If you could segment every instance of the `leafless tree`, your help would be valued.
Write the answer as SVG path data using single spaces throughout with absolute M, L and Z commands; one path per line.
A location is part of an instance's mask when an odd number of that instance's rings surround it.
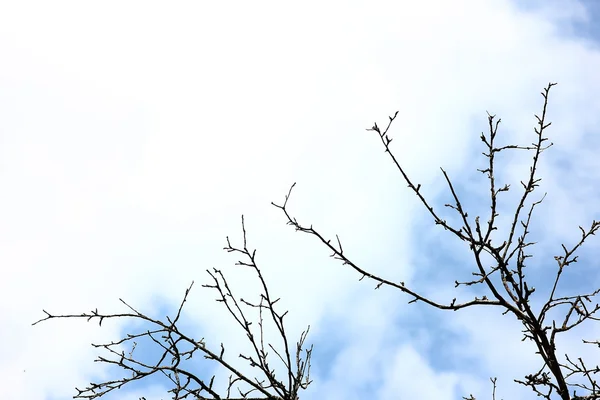
M 243 257 L 236 265 L 251 268 L 258 278 L 262 290 L 258 303 L 253 303 L 234 296 L 222 271 L 217 269 L 207 270 L 213 282 L 202 286 L 218 293 L 217 302 L 221 302 L 243 331 L 253 351 L 251 355 L 240 354 L 239 358 L 248 363 L 257 376 L 244 374 L 230 357 L 226 357 L 224 343 L 217 349 L 208 345 L 203 338 L 197 339 L 179 329 L 177 325 L 182 315 L 182 310 L 193 284 L 188 288 L 174 318 L 167 316 L 165 321 L 153 318 L 133 307 L 120 298 L 122 303 L 128 308 L 128 312 L 103 314 L 96 309 L 88 313 L 69 315 L 54 315 L 44 310 L 46 316 L 32 325 L 52 319 L 75 318 L 98 321 L 100 326 L 105 319 L 128 318 L 143 321 L 155 327 L 135 334 L 127 334 L 119 340 L 108 343 L 92 345 L 105 351 L 108 356 L 99 356 L 95 361 L 119 367 L 129 375 L 119 379 L 90 384 L 84 389 L 76 389 L 77 393 L 73 398 L 86 399 L 97 399 L 127 384 L 157 374 L 165 376 L 172 383 L 172 399 L 257 400 L 297 400 L 299 391 L 307 388 L 310 383 L 310 361 L 313 347 L 303 348 L 310 327 L 302 333 L 294 349 L 290 345 L 284 324 L 284 318 L 288 312 L 279 313 L 275 306 L 279 299 L 273 299 L 256 261 L 256 250 L 248 249 L 244 219 L 242 215 L 243 244 L 241 248 L 233 246 L 227 236 L 226 251 L 239 254 Z M 206 359 L 218 364 L 230 373 L 227 387 L 220 392 L 214 385 L 215 375 L 208 377 L 198 376 L 186 361 L 199 353 Z M 138 342 L 149 339 L 160 351 L 160 356 L 152 362 L 145 362 L 135 351 Z M 277 347 L 269 342 L 265 343 L 264 313 L 276 328 L 281 345 Z M 271 365 L 269 355 L 272 350 L 286 370 L 286 377 L 281 379 L 276 376 L 275 368 Z M 259 314 L 258 323 L 258 335 L 247 316 L 247 309 L 257 309 Z M 120 348 L 129 345 L 130 351 L 126 352 Z
M 487 221 L 482 223 L 479 216 L 469 217 L 447 172 L 441 169 L 453 201 L 444 205 L 459 216 L 459 226 L 450 225 L 420 192 L 421 185 L 413 182 L 392 152 L 389 131 L 399 112 L 390 117 L 385 130 L 376 124 L 368 130 L 376 133 L 395 167 L 436 223 L 466 245 L 473 256 L 473 279 L 465 282 L 455 281 L 455 288 L 478 285 L 487 294 L 464 302 L 457 302 L 456 298 L 445 301 L 429 298 L 416 288 L 374 274 L 352 261 L 337 235 L 334 241 L 327 238 L 310 225 L 303 225 L 290 213 L 288 204 L 294 183 L 281 205 L 271 203 L 284 213 L 287 223 L 299 231 L 314 236 L 332 252 L 331 256 L 358 272 L 361 280 L 365 278 L 375 282 L 377 288 L 388 286 L 399 290 L 410 297 L 409 303 L 422 302 L 438 309 L 455 311 L 476 306 L 498 307 L 506 314 L 510 314 L 523 324 L 524 339 L 533 342 L 541 359 L 539 369 L 515 381 L 532 389 L 535 394 L 545 399 L 600 399 L 600 390 L 595 378 L 600 368 L 586 364 L 583 359 L 560 358 L 556 345 L 556 337 L 590 320 L 597 320 L 596 313 L 600 307 L 595 298 L 600 289 L 585 294 L 559 295 L 557 288 L 578 257 L 576 253 L 588 238 L 600 229 L 600 222 L 594 220 L 588 229 L 580 228 L 582 238 L 570 248 L 562 244 L 562 254 L 555 256 L 556 266 L 552 283 L 545 293 L 533 287 L 525 274 L 527 259 L 531 257 L 528 247 L 533 245 L 528 236 L 534 210 L 546 196 L 531 199 L 541 180 L 537 175 L 540 155 L 551 146 L 544 134 L 551 124 L 547 120 L 548 95 L 555 83 L 550 83 L 542 90 L 543 106 L 541 116 L 536 115 L 535 140 L 529 145 L 497 145 L 497 134 L 500 120 L 488 113 L 489 132 L 480 136 L 485 148 L 486 166 L 479 170 L 489 182 L 490 208 Z M 151 318 L 121 300 L 130 312 L 119 314 L 101 314 L 97 310 L 79 315 L 53 315 L 45 311 L 46 317 L 35 323 L 58 318 L 82 318 L 102 321 L 107 318 L 134 318 L 153 324 L 157 329 L 129 335 L 119 341 L 94 346 L 107 351 L 110 357 L 99 357 L 97 361 L 118 366 L 132 375 L 121 379 L 94 384 L 78 392 L 75 398 L 97 398 L 128 383 L 155 374 L 163 374 L 173 383 L 173 399 L 271 399 L 298 400 L 300 391 L 308 387 L 312 347 L 302 352 L 308 330 L 303 332 L 294 349 L 290 347 L 283 322 L 284 314 L 277 312 L 264 279 L 256 263 L 255 252 L 247 249 L 245 228 L 242 217 L 243 248 L 234 248 L 227 239 L 226 251 L 240 253 L 246 260 L 236 263 L 253 269 L 259 279 L 262 291 L 259 302 L 255 304 L 234 297 L 221 270 L 207 271 L 214 282 L 204 287 L 218 291 L 218 297 L 246 335 L 255 353 L 251 356 L 239 355 L 261 375 L 260 379 L 244 375 L 225 355 L 224 345 L 212 351 L 203 339 L 197 340 L 187 335 L 176 326 L 191 287 L 187 290 L 175 317 L 165 322 Z M 505 237 L 492 240 L 492 232 L 498 230 L 499 202 L 502 193 L 510 191 L 510 185 L 496 183 L 496 156 L 504 151 L 524 151 L 532 153 L 532 163 L 527 177 L 522 181 L 518 202 Z M 231 373 L 228 386 L 222 394 L 213 387 L 214 377 L 204 379 L 183 367 L 183 361 L 198 351 Z M 280 381 L 268 361 L 268 352 L 264 346 L 263 310 L 277 328 L 281 345 L 278 350 L 271 344 L 267 345 L 277 356 L 287 371 L 287 377 Z M 141 337 L 149 337 L 162 351 L 162 355 L 156 362 L 149 364 L 117 348 Z M 256 308 L 260 311 L 258 338 L 254 333 L 244 313 L 244 307 Z M 533 292 L 543 300 L 540 307 L 531 302 Z M 496 379 L 492 378 L 492 398 L 496 400 Z M 583 342 L 600 346 L 600 341 Z M 476 400 L 471 394 L 466 400 Z
M 541 117 L 536 114 L 535 140 L 530 146 L 514 145 L 497 146 L 496 141 L 500 120 L 488 114 L 489 133 L 480 135 L 486 149 L 487 166 L 479 171 L 489 180 L 490 212 L 486 223 L 482 224 L 479 216 L 470 219 L 447 172 L 441 169 L 454 203 L 444 205 L 457 213 L 461 221 L 460 226 L 452 226 L 439 214 L 422 194 L 420 184 L 415 184 L 409 177 L 390 148 L 391 138 L 388 132 L 399 112 L 390 117 L 386 128 L 382 130 L 376 123 L 369 130 L 377 134 L 385 150 L 404 180 L 433 218 L 434 222 L 466 244 L 472 254 L 474 262 L 473 280 L 465 282 L 455 281 L 455 287 L 482 285 L 489 294 L 461 303 L 454 299 L 443 302 L 425 296 L 416 289 L 371 273 L 351 260 L 337 235 L 335 241 L 325 237 L 310 225 L 304 225 L 291 215 L 288 209 L 288 203 L 294 183 L 282 205 L 272 204 L 284 212 L 288 224 L 298 231 L 314 236 L 332 252 L 331 256 L 358 272 L 362 277 L 376 282 L 376 287 L 389 286 L 404 292 L 411 297 L 410 304 L 419 301 L 439 309 L 454 311 L 475 306 L 495 306 L 516 317 L 524 326 L 524 339 L 533 341 L 541 358 L 540 368 L 517 382 L 530 388 L 539 396 L 548 400 L 557 396 L 561 399 L 600 399 L 600 389 L 594 375 L 600 372 L 599 366 L 587 366 L 581 358 L 574 360 L 566 356 L 566 362 L 561 362 L 557 356 L 556 337 L 589 320 L 597 320 L 596 313 L 600 307 L 594 300 L 600 289 L 590 293 L 556 296 L 557 287 L 572 263 L 577 261 L 576 252 L 590 236 L 595 234 L 600 227 L 600 221 L 593 221 L 588 229 L 580 228 L 581 238 L 575 245 L 569 248 L 562 244 L 562 254 L 555 256 L 556 272 L 553 283 L 546 293 L 537 295 L 547 299 L 539 310 L 530 303 L 531 296 L 536 290 L 528 281 L 524 272 L 527 258 L 531 257 L 527 248 L 535 243 L 528 241 L 529 229 L 535 207 L 543 201 L 545 194 L 533 202 L 531 198 L 541 179 L 536 175 L 541 154 L 550 147 L 545 132 L 551 123 L 547 121 L 548 94 L 555 83 L 550 83 L 541 93 L 544 99 Z M 509 191 L 510 185 L 498 185 L 495 178 L 495 161 L 498 153 L 511 150 L 516 151 L 530 151 L 533 155 L 528 177 L 520 183 L 522 193 L 514 214 L 507 237 L 500 243 L 492 243 L 491 234 L 497 229 L 498 203 L 500 193 Z M 562 317 L 549 319 L 550 310 L 560 312 Z M 493 261 L 490 266 L 484 257 L 487 253 Z M 578 389 L 585 394 L 578 395 L 570 388 Z M 599 340 L 585 343 L 600 345 Z M 583 377 L 583 382 L 574 378 Z M 494 378 L 494 396 L 496 386 Z

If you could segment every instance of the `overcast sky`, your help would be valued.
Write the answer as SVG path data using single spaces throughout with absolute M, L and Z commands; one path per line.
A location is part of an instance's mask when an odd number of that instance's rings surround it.
M 280 296 L 292 340 L 310 323 L 308 342 L 315 345 L 311 385 L 301 400 L 408 399 L 458 399 L 473 393 L 479 400 L 492 397 L 489 377 L 498 376 L 499 398 L 523 398 L 533 394 L 511 382 L 540 367 L 530 344 L 521 342 L 518 322 L 491 309 L 446 313 L 413 304 L 401 292 L 375 286 L 335 260 L 316 239 L 294 231 L 270 202 L 282 202 L 292 182 L 298 182 L 288 206 L 295 217 L 332 238 L 339 234 L 347 254 L 360 266 L 393 280 L 404 281 L 442 302 L 472 294 L 453 290 L 454 279 L 468 279 L 472 266 L 467 250 L 438 227 L 409 191 L 373 132 L 364 130 L 400 111 L 391 131 L 393 152 L 439 211 L 449 199 L 439 167 L 446 168 L 472 212 L 487 212 L 485 181 L 475 170 L 485 165 L 479 135 L 487 126 L 486 110 L 501 117 L 500 141 L 525 145 L 534 140 L 535 113 L 541 113 L 541 90 L 550 82 L 559 82 L 550 95 L 548 136 L 556 145 L 543 155 L 539 195 L 549 194 L 537 213 L 532 232 L 538 242 L 530 274 L 541 282 L 554 271 L 553 255 L 579 238 L 578 227 L 600 218 L 600 73 L 600 8 L 592 1 L 532 1 L 522 10 L 515 1 L 372 1 L 237 2 L 1 2 L 0 7 L 0 368 L 0 398 L 13 400 L 66 399 L 90 381 L 120 377 L 120 372 L 92 362 L 98 352 L 89 343 L 115 339 L 141 328 L 124 320 L 98 325 L 81 321 L 50 321 L 31 327 L 31 323 L 43 317 L 42 308 L 54 313 L 80 313 L 95 308 L 107 312 L 123 312 L 119 297 L 157 318 L 173 312 L 192 280 L 196 282 L 186 309 L 187 329 L 216 348 L 222 340 L 234 362 L 244 340 L 212 293 L 199 285 L 210 282 L 206 269 L 221 268 L 238 294 L 249 299 L 259 294 L 258 282 L 234 265 L 238 258 L 223 251 L 226 236 L 241 244 L 240 216 L 244 213 L 250 246 L 258 249 L 258 263 L 274 295 Z M 593 237 L 564 287 L 598 286 L 598 239 Z M 500 157 L 499 176 L 515 190 L 499 208 L 505 218 L 512 211 L 520 180 L 527 176 L 529 157 Z M 164 380 L 154 379 L 123 389 L 108 399 L 168 398 Z M 581 347 L 579 338 L 596 339 L 600 329 L 590 325 L 561 343 L 560 353 L 571 351 L 596 364 L 600 359 L 593 348 Z

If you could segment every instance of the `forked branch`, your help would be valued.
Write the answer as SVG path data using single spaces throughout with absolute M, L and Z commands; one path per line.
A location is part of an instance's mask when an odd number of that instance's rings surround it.
M 242 216 L 243 247 L 239 248 L 232 245 L 228 237 L 226 251 L 242 254 L 243 258 L 236 264 L 253 269 L 263 289 L 257 304 L 235 297 L 222 271 L 217 269 L 207 270 L 213 282 L 202 286 L 218 292 L 217 302 L 223 303 L 230 314 L 244 333 L 252 349 L 252 354 L 240 354 L 238 358 L 247 361 L 256 376 L 245 375 L 236 365 L 236 359 L 226 355 L 224 343 L 216 348 L 207 345 L 204 338 L 194 338 L 178 328 L 184 305 L 194 283 L 187 289 L 174 317 L 166 316 L 166 321 L 154 318 L 136 309 L 121 299 L 128 311 L 120 313 L 102 313 L 95 309 L 88 313 L 55 315 L 44 310 L 46 316 L 32 325 L 52 319 L 74 318 L 98 321 L 100 326 L 105 319 L 122 318 L 140 320 L 153 327 L 136 334 L 127 334 L 119 340 L 103 344 L 92 344 L 108 353 L 98 357 L 96 361 L 121 368 L 126 374 L 120 379 L 91 383 L 84 389 L 76 389 L 77 393 L 74 398 L 95 399 L 122 387 L 131 382 L 140 380 L 153 375 L 163 375 L 173 387 L 169 390 L 174 399 L 222 400 L 298 400 L 300 391 L 306 389 L 310 383 L 310 363 L 312 348 L 303 347 L 309 330 L 303 331 L 295 347 L 290 349 L 288 337 L 284 326 L 284 318 L 288 311 L 281 313 L 275 307 L 277 300 L 273 300 L 263 276 L 256 262 L 256 252 L 248 249 L 244 221 Z M 227 387 L 220 389 L 215 387 L 215 376 L 201 376 L 188 362 L 196 353 L 200 353 L 204 359 L 221 366 L 230 374 Z M 160 355 L 152 362 L 147 362 L 135 349 L 144 340 L 160 350 Z M 263 312 L 267 313 L 270 321 L 276 326 L 280 344 L 268 342 L 264 330 Z M 274 352 L 287 373 L 283 380 L 276 377 L 275 368 L 271 365 L 268 348 Z M 258 332 L 253 329 L 252 322 L 246 317 L 247 309 L 259 309 Z M 296 352 L 293 360 L 290 351 Z M 129 345 L 130 351 L 122 350 Z
M 543 361 L 541 369 L 516 382 L 529 386 L 539 396 L 549 399 L 555 394 L 563 400 L 572 399 L 569 387 L 576 387 L 588 391 L 583 398 L 591 399 L 600 398 L 600 393 L 592 376 L 600 370 L 586 367 L 583 361 L 570 361 L 561 365 L 556 354 L 555 336 L 588 321 L 597 319 L 595 314 L 600 308 L 594 300 L 600 289 L 588 294 L 555 298 L 556 289 L 567 266 L 577 261 L 575 253 L 591 235 L 595 234 L 600 227 L 600 222 L 593 221 L 588 231 L 580 227 L 582 234 L 581 240 L 569 250 L 563 245 L 564 254 L 555 257 L 558 267 L 553 286 L 548 290 L 548 300 L 537 312 L 530 303 L 531 295 L 537 290 L 528 282 L 525 272 L 527 259 L 531 257 L 527 248 L 535 244 L 528 241 L 529 229 L 534 209 L 543 201 L 545 194 L 536 200 L 531 200 L 532 193 L 538 188 L 541 181 L 537 174 L 541 154 L 551 146 L 545 133 L 551 123 L 547 121 L 548 95 L 555 83 L 549 83 L 542 92 L 543 106 L 541 116 L 536 115 L 535 140 L 529 145 L 496 145 L 500 120 L 488 113 L 488 134 L 481 133 L 480 138 L 486 149 L 483 153 L 487 160 L 486 168 L 478 169 L 489 181 L 490 211 L 486 224 L 482 224 L 478 215 L 471 221 L 447 172 L 441 169 L 454 203 L 445 205 L 458 214 L 461 222 L 459 226 L 452 226 L 438 213 L 421 192 L 421 185 L 413 182 L 390 148 L 392 141 L 389 131 L 399 112 L 390 117 L 386 128 L 382 130 L 376 123 L 368 131 L 375 132 L 402 178 L 433 218 L 434 224 L 439 225 L 466 244 L 473 255 L 475 280 L 465 282 L 455 282 L 455 287 L 463 286 L 482 285 L 488 293 L 481 298 L 476 297 L 471 301 L 457 303 L 455 299 L 444 301 L 435 300 L 420 294 L 418 290 L 402 282 L 394 282 L 382 276 L 370 273 L 367 268 L 357 265 L 343 248 L 337 234 L 335 242 L 325 237 L 310 225 L 303 225 L 290 213 L 288 204 L 294 183 L 286 196 L 282 205 L 271 203 L 283 212 L 289 225 L 293 226 L 295 230 L 314 236 L 332 252 L 331 256 L 358 272 L 362 279 L 366 277 L 374 281 L 377 289 L 383 285 L 398 289 L 411 297 L 410 303 L 420 301 L 436 308 L 447 310 L 457 310 L 473 306 L 497 306 L 514 315 L 525 326 L 524 338 L 534 342 Z M 500 194 L 510 191 L 510 184 L 498 184 L 496 176 L 496 155 L 505 151 L 526 151 L 532 153 L 532 161 L 527 178 L 521 181 L 522 191 L 505 239 L 492 244 L 491 234 L 497 229 L 498 206 Z M 553 320 L 551 325 L 545 324 L 548 310 L 561 307 L 566 308 L 562 320 Z M 569 379 L 575 375 L 585 376 L 589 384 L 577 383 Z M 489 266 L 481 259 L 484 252 L 493 258 L 493 265 Z M 523 209 L 529 209 L 524 216 Z M 492 279 L 495 274 L 500 279 Z

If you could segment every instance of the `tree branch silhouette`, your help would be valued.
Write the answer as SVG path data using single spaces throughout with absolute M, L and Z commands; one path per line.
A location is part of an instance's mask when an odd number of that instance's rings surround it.
M 489 180 L 490 211 L 487 223 L 482 224 L 478 215 L 471 221 L 447 172 L 441 169 L 454 203 L 444 205 L 458 214 L 461 224 L 453 227 L 439 214 L 421 192 L 421 185 L 412 181 L 390 148 L 392 140 L 388 132 L 399 112 L 390 117 L 384 130 L 375 123 L 368 131 L 375 132 L 394 165 L 412 192 L 416 195 L 433 219 L 435 223 L 468 245 L 473 257 L 475 270 L 471 273 L 477 278 L 467 282 L 455 282 L 455 287 L 477 285 L 482 285 L 488 290 L 488 295 L 461 303 L 456 303 L 456 298 L 446 301 L 432 299 L 420 293 L 417 289 L 369 272 L 367 268 L 357 265 L 343 248 L 339 236 L 333 241 L 327 238 L 312 226 L 302 224 L 290 213 L 288 204 L 295 182 L 291 187 L 282 205 L 271 203 L 283 212 L 289 225 L 293 226 L 295 230 L 314 236 L 332 252 L 331 256 L 358 272 L 362 279 L 367 278 L 376 282 L 376 289 L 384 285 L 392 287 L 412 297 L 409 303 L 420 301 L 438 309 L 454 311 L 474 306 L 494 306 L 503 308 L 505 313 L 512 313 L 525 327 L 524 338 L 534 342 L 542 359 L 542 367 L 537 371 L 516 382 L 528 386 L 539 396 L 549 400 L 554 392 L 563 400 L 600 398 L 600 391 L 593 375 L 600 372 L 597 366 L 587 367 L 581 359 L 575 361 L 567 358 L 567 363 L 560 363 L 556 351 L 556 336 L 573 328 L 588 320 L 596 320 L 595 314 L 600 307 L 597 303 L 589 307 L 585 305 L 594 302 L 600 288 L 591 293 L 555 298 L 556 289 L 568 266 L 577 261 L 576 252 L 590 236 L 595 234 L 600 227 L 600 221 L 593 221 L 588 229 L 580 228 L 581 240 L 569 249 L 562 244 L 563 255 L 554 257 L 557 263 L 557 270 L 553 286 L 549 291 L 546 303 L 536 312 L 529 299 L 536 289 L 529 285 L 525 275 L 526 261 L 531 256 L 526 249 L 534 244 L 527 239 L 534 209 L 543 201 L 545 194 L 535 202 L 530 199 L 542 179 L 537 176 L 539 160 L 542 153 L 552 146 L 545 134 L 551 123 L 547 121 L 548 95 L 555 83 L 550 83 L 542 90 L 543 106 L 541 116 L 536 115 L 535 140 L 531 145 L 517 145 L 497 146 L 496 141 L 500 120 L 488 113 L 489 133 L 479 136 L 486 149 L 483 154 L 487 159 L 487 167 L 478 170 Z M 506 239 L 501 243 L 492 243 L 491 234 L 497 229 L 498 205 L 499 194 L 511 190 L 509 185 L 498 186 L 495 175 L 496 155 L 508 150 L 533 152 L 532 161 L 527 178 L 521 182 L 522 190 Z M 549 311 L 558 308 L 565 309 L 563 320 L 546 322 Z M 586 395 L 571 397 L 570 387 L 584 390 Z M 487 267 L 482 258 L 484 253 L 492 257 L 494 265 Z M 572 382 L 572 378 L 577 375 L 586 377 L 587 384 Z M 492 276 L 499 276 L 499 280 L 493 281 Z M 591 343 L 600 346 L 600 342 L 596 341 Z
M 281 313 L 274 307 L 279 299 L 273 299 L 256 261 L 256 251 L 248 248 L 244 219 L 242 215 L 243 247 L 234 247 L 227 236 L 226 251 L 243 256 L 235 265 L 251 268 L 255 273 L 262 289 L 259 301 L 255 303 L 235 297 L 222 271 L 215 268 L 207 271 L 213 282 L 201 286 L 218 292 L 217 302 L 222 303 L 244 333 L 254 354 L 240 354 L 238 358 L 245 360 L 260 378 L 244 374 L 235 364 L 235 360 L 226 356 L 223 342 L 217 350 L 207 345 L 204 338 L 198 339 L 186 334 L 177 325 L 194 282 L 187 289 L 174 317 L 166 316 L 166 321 L 152 318 L 120 299 L 129 311 L 121 313 L 102 313 L 95 309 L 88 313 L 55 315 L 43 310 L 46 316 L 33 324 L 53 319 L 76 319 L 97 320 L 100 326 L 105 319 L 123 318 L 143 321 L 155 327 L 136 334 L 127 334 L 119 340 L 108 343 L 91 345 L 107 352 L 108 356 L 99 356 L 95 361 L 118 367 L 131 375 L 118 379 L 89 384 L 85 389 L 76 389 L 77 393 L 73 398 L 86 399 L 97 399 L 129 383 L 159 374 L 167 378 L 173 387 L 169 391 L 175 399 L 222 400 L 298 400 L 300 391 L 310 386 L 310 361 L 313 347 L 303 348 L 310 328 L 302 332 L 294 350 L 295 358 L 291 356 L 288 337 L 284 325 L 284 318 L 288 311 Z M 190 359 L 197 353 L 202 354 L 204 359 L 214 362 L 230 373 L 228 385 L 224 391 L 217 390 L 214 385 L 215 375 L 208 377 L 201 376 L 186 367 L 185 361 Z M 161 355 L 152 363 L 143 362 L 135 351 L 139 339 L 148 339 L 161 350 Z M 263 312 L 276 327 L 281 345 L 277 346 L 265 340 Z M 275 353 L 287 372 L 283 381 L 279 379 L 270 363 L 269 349 Z M 246 316 L 245 309 L 259 309 L 258 332 L 253 331 L 252 322 Z M 131 351 L 118 350 L 125 345 L 131 345 Z
M 389 132 L 398 114 L 391 115 L 384 130 L 375 123 L 368 131 L 376 133 L 386 153 L 408 187 L 419 200 L 435 223 L 468 247 L 473 259 L 473 279 L 464 282 L 454 281 L 456 291 L 472 286 L 481 287 L 485 295 L 466 301 L 430 298 L 416 287 L 369 272 L 369 268 L 356 264 L 337 236 L 330 240 L 311 225 L 302 224 L 289 211 L 289 202 L 295 182 L 290 188 L 282 204 L 271 203 L 286 217 L 286 223 L 298 231 L 313 236 L 332 252 L 330 256 L 359 273 L 361 281 L 367 278 L 375 283 L 375 289 L 387 285 L 408 295 L 410 303 L 421 302 L 438 309 L 456 311 L 475 306 L 499 307 L 504 314 L 512 314 L 523 326 L 523 340 L 533 341 L 540 359 L 540 368 L 515 381 L 528 387 L 538 396 L 548 400 L 555 398 L 565 400 L 600 399 L 600 389 L 595 378 L 600 368 L 565 354 L 565 360 L 560 360 L 555 338 L 589 321 L 598 321 L 597 313 L 600 308 L 597 298 L 600 288 L 583 294 L 559 295 L 559 288 L 564 277 L 578 260 L 577 253 L 588 239 L 600 229 L 600 221 L 593 221 L 588 228 L 579 227 L 582 236 L 571 248 L 563 244 L 561 254 L 554 256 L 556 272 L 547 291 L 536 289 L 526 275 L 527 260 L 532 257 L 528 249 L 535 244 L 529 237 L 535 209 L 544 201 L 546 194 L 533 198 L 541 182 L 538 172 L 541 155 L 553 145 L 545 135 L 551 124 L 547 119 L 549 92 L 556 83 L 550 83 L 542 90 L 543 104 L 541 115 L 536 115 L 535 138 L 529 145 L 497 145 L 498 131 L 501 120 L 488 113 L 487 120 L 488 131 L 479 135 L 484 147 L 485 167 L 478 170 L 489 183 L 489 214 L 482 224 L 480 215 L 470 218 L 447 171 L 440 168 L 452 200 L 443 207 L 459 217 L 457 224 L 450 224 L 421 192 L 421 185 L 411 179 L 391 149 L 392 139 Z M 86 313 L 57 315 L 44 311 L 46 316 L 32 325 L 52 319 L 76 319 L 97 320 L 100 326 L 105 319 L 125 318 L 143 322 L 153 327 L 135 334 L 127 334 L 119 340 L 93 346 L 106 353 L 94 361 L 121 368 L 128 375 L 119 379 L 89 384 L 85 389 L 77 389 L 76 399 L 96 399 L 128 384 L 153 375 L 164 376 L 170 382 L 173 399 L 228 400 L 299 400 L 299 393 L 310 385 L 310 365 L 312 350 L 304 345 L 310 327 L 305 330 L 292 349 L 284 323 L 287 312 L 276 311 L 278 298 L 274 298 L 257 264 L 256 251 L 248 249 L 246 227 L 242 216 L 243 245 L 239 247 L 232 245 L 228 237 L 224 250 L 242 257 L 235 265 L 251 269 L 259 282 L 260 294 L 258 301 L 253 302 L 235 296 L 222 271 L 215 268 L 207 270 L 212 282 L 201 286 L 217 293 L 217 299 L 243 332 L 250 347 L 250 353 L 231 358 L 225 351 L 225 345 L 209 346 L 203 338 L 195 338 L 179 329 L 182 311 L 193 285 L 188 287 L 174 316 L 162 320 L 151 317 L 120 299 L 127 311 L 119 313 L 101 313 L 96 309 Z M 510 185 L 497 183 L 497 155 L 509 151 L 527 152 L 531 154 L 529 173 L 520 183 L 518 201 L 505 236 L 501 239 L 492 239 L 492 233 L 498 230 L 499 205 L 503 194 L 511 190 Z M 196 353 L 228 372 L 230 378 L 225 388 L 217 389 L 214 375 L 205 377 L 186 364 Z M 160 355 L 151 362 L 144 361 L 135 351 L 139 340 L 147 340 L 160 350 Z M 283 366 L 285 377 L 277 376 L 269 351 L 275 354 L 275 362 Z M 275 327 L 275 338 L 267 338 L 263 328 L 268 322 Z M 253 376 L 241 371 L 240 359 L 250 366 Z M 542 306 L 531 304 L 534 291 L 543 301 Z M 248 310 L 258 311 L 258 321 L 252 321 L 247 315 Z M 496 378 L 492 378 L 492 399 L 496 400 Z M 600 347 L 600 340 L 583 342 Z M 463 399 L 475 400 L 472 395 Z

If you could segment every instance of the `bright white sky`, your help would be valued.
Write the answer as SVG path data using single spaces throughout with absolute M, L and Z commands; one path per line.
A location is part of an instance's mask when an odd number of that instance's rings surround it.
M 373 133 L 364 131 L 376 121 L 383 125 L 390 113 L 401 111 L 392 131 L 393 149 L 404 166 L 440 208 L 447 200 L 438 166 L 446 167 L 473 209 L 486 213 L 485 181 L 476 181 L 475 168 L 482 167 L 480 132 L 486 129 L 486 110 L 502 117 L 501 140 L 526 144 L 533 140 L 534 113 L 541 111 L 540 91 L 550 80 L 560 83 L 551 92 L 549 115 L 554 124 L 548 132 L 555 146 L 543 156 L 543 190 L 550 194 L 536 216 L 539 260 L 530 267 L 537 277 L 551 275 L 561 241 L 571 245 L 578 237 L 577 225 L 599 218 L 600 152 L 600 63 L 598 9 L 576 1 L 537 1 L 524 11 L 510 1 L 372 1 L 236 2 L 2 2 L 0 10 L 0 398 L 20 400 L 66 399 L 91 380 L 120 376 L 96 363 L 91 342 L 116 339 L 120 333 L 140 329 L 123 321 L 98 327 L 81 321 L 52 321 L 32 327 L 43 312 L 121 311 L 119 296 L 156 317 L 171 313 L 192 279 L 197 281 L 187 309 L 189 329 L 215 346 L 224 341 L 233 359 L 242 341 L 222 308 L 200 284 L 209 282 L 206 268 L 222 268 L 239 294 L 250 298 L 259 294 L 255 282 L 233 265 L 237 258 L 223 251 L 226 235 L 241 243 L 240 214 L 245 214 L 250 246 L 258 248 L 259 263 L 273 292 L 291 312 L 286 319 L 293 339 L 310 323 L 309 343 L 314 343 L 313 384 L 301 399 L 457 399 L 472 393 L 482 399 L 491 398 L 489 376 L 499 376 L 499 396 L 508 399 L 532 394 L 511 382 L 539 366 L 528 344 L 520 343 L 519 325 L 510 317 L 486 310 L 444 313 L 405 303 L 411 299 L 391 289 L 379 290 L 327 256 L 328 252 L 313 238 L 294 232 L 270 201 L 281 202 L 291 183 L 298 181 L 289 209 L 304 223 L 313 225 L 327 235 L 339 234 L 348 253 L 362 266 L 387 277 L 408 282 L 440 300 L 453 298 L 453 270 L 469 278 L 469 257 L 435 227 L 403 183 Z M 113 399 L 168 398 L 157 379 L 122 390 Z M 593 364 L 600 359 L 592 348 L 582 349 L 577 338 L 597 339 L 598 328 L 589 327 L 563 343 L 564 350 L 584 353 Z M 505 177 L 515 190 L 527 172 L 528 159 L 504 157 Z M 576 289 L 586 270 L 600 267 L 598 259 L 583 258 L 568 281 Z M 584 255 L 598 252 L 598 240 L 590 242 Z M 588 284 L 599 283 L 594 273 L 584 279 Z

